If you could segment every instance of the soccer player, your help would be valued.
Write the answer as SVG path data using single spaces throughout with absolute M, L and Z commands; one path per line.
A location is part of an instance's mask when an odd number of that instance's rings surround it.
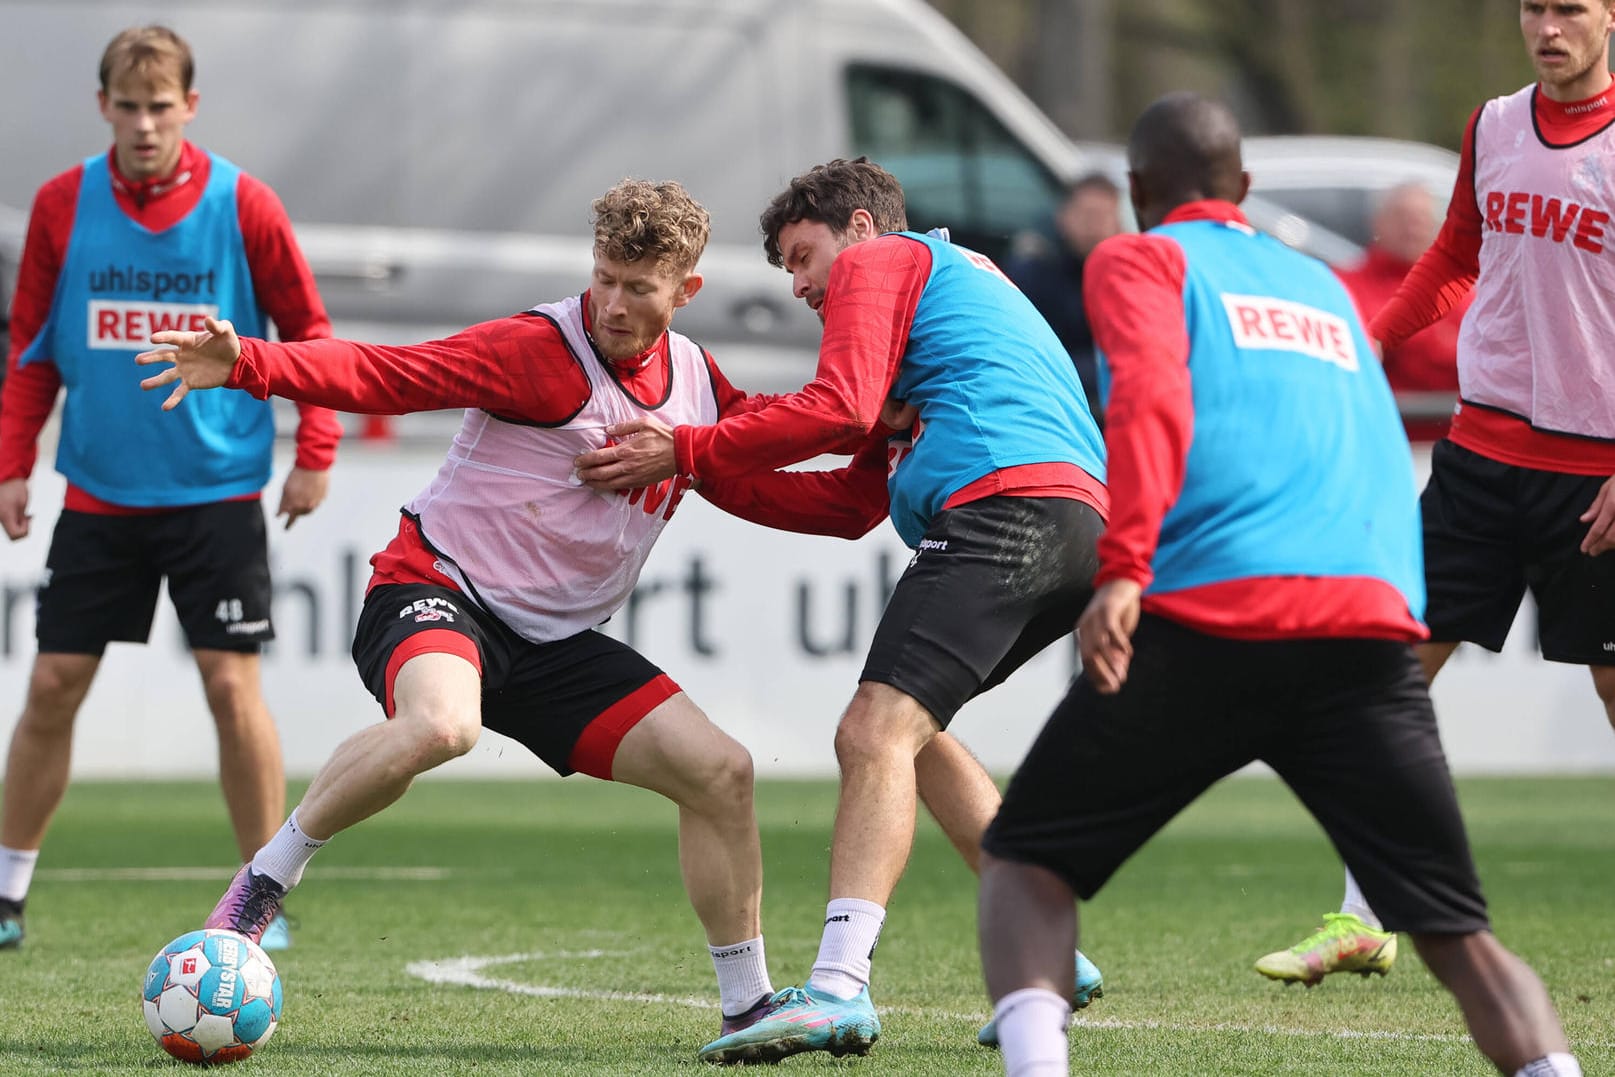
M 654 790 L 679 805 L 679 858 L 687 893 L 706 934 L 720 986 L 724 1033 L 745 1026 L 771 994 L 760 924 L 761 865 L 749 753 L 709 721 L 671 678 L 630 647 L 594 630 L 628 599 L 646 558 L 690 485 L 682 478 L 616 494 L 598 492 L 576 481 L 572 461 L 583 449 L 606 444 L 606 427 L 646 413 L 703 425 L 748 405 L 699 346 L 669 329 L 671 318 L 703 285 L 695 267 L 710 234 L 708 214 L 679 184 L 623 180 L 594 202 L 595 263 L 585 293 L 476 326 L 447 339 L 399 348 L 337 340 L 280 345 L 239 338 L 229 324 L 210 321 L 205 331 L 155 333 L 152 341 L 178 347 L 144 353 L 139 362 L 175 364 L 141 383 L 150 389 L 180 380 L 164 407 L 185 406 L 187 390 L 225 385 L 369 414 L 465 407 L 464 422 L 436 478 L 405 507 L 396 538 L 377 555 L 352 649 L 359 673 L 389 719 L 354 734 L 336 749 L 284 826 L 239 873 L 205 923 L 258 937 L 314 854 L 333 836 L 397 801 L 416 776 L 472 749 L 483 726 L 513 737 L 559 774 L 578 772 Z
M 248 858 L 273 833 L 286 808 L 279 738 L 261 693 L 259 652 L 274 635 L 262 490 L 271 477 L 274 426 L 270 406 L 239 392 L 226 393 L 175 421 L 140 392 L 125 366 L 153 329 L 227 317 L 260 336 L 272 320 L 284 340 L 329 336 L 329 322 L 282 205 L 269 186 L 184 138 L 198 107 L 192 50 L 165 27 L 147 26 L 118 33 L 102 54 L 98 100 L 113 137 L 112 148 L 49 180 L 36 194 L 18 278 L 6 377 L 0 395 L 0 525 L 14 542 L 30 533 L 29 486 L 38 439 L 61 388 L 66 390 L 56 465 L 69 484 L 52 539 L 37 608 L 38 653 L 7 757 L 0 825 L 0 950 L 19 946 L 24 936 L 23 907 L 45 833 L 68 784 L 73 724 L 109 641 L 146 642 L 163 578 L 199 670 L 218 736 L 220 780 L 241 857 Z M 295 465 L 284 483 L 278 509 L 288 526 L 322 502 L 342 427 L 324 407 L 300 408 Z M 283 917 L 263 937 L 267 949 L 290 943 Z
M 1460 169 L 1441 233 L 1391 300 L 1371 321 L 1369 333 L 1389 350 L 1438 319 L 1474 288 L 1458 341 L 1459 404 L 1447 439 L 1436 443 L 1422 505 L 1430 641 L 1418 649 L 1424 672 L 1432 680 L 1462 640 L 1500 651 L 1527 586 L 1537 601 L 1539 648 L 1547 661 L 1586 665 L 1612 726 L 1615 717 L 1615 493 L 1615 269 L 1608 258 L 1614 200 L 1606 183 L 1591 181 L 1615 147 L 1615 105 L 1609 59 L 1615 0 L 1523 0 L 1519 22 L 1538 82 L 1477 108 L 1465 131 Z M 1269 978 L 1312 985 L 1333 971 L 1388 971 L 1396 943 L 1348 869 L 1343 903 L 1310 938 L 1259 959 L 1255 968 Z
M 1345 289 L 1324 265 L 1251 230 L 1237 207 L 1248 190 L 1237 123 L 1227 108 L 1191 94 L 1171 94 L 1146 109 L 1129 135 L 1130 192 L 1144 234 L 1109 239 L 1096 250 L 1084 292 L 1109 379 L 1107 440 L 1113 515 L 1099 546 L 1098 589 L 1077 626 L 1084 670 L 1046 724 L 1012 781 L 985 839 L 978 931 L 1007 1072 L 1028 1077 L 1067 1073 L 1068 957 L 1077 930 L 1073 898 L 1091 899 L 1120 865 L 1210 785 L 1258 758 L 1272 766 L 1320 822 L 1392 924 L 1408 931 L 1433 974 L 1455 995 L 1479 1048 L 1504 1074 L 1580 1074 L 1545 989 L 1532 971 L 1492 936 L 1423 676 L 1413 651 L 1423 593 L 1411 460 L 1391 393 Z
M 874 447 L 891 462 L 889 483 L 858 486 L 866 531 L 887 514 L 915 556 L 900 579 L 878 626 L 860 682 L 834 736 L 841 782 L 830 864 L 830 895 L 818 957 L 806 985 L 781 990 L 768 1016 L 703 1048 L 702 1057 L 717 1062 L 773 1060 L 806 1050 L 864 1054 L 881 1029 L 868 990 L 876 941 L 911 848 L 919 796 L 974 870 L 979 864 L 980 836 L 1000 801 L 996 785 L 964 747 L 945 733 L 958 707 L 1070 632 L 1091 591 L 1095 544 L 1106 512 L 1102 443 L 1071 361 L 1046 321 L 988 259 L 934 236 L 908 232 L 902 188 L 891 174 L 863 158 L 831 161 L 799 176 L 766 208 L 761 221 L 769 260 L 791 272 L 795 292 L 825 324 L 816 379 L 803 389 L 707 427 L 641 421 L 612 428 L 619 444 L 580 456 L 579 476 L 608 490 L 687 476 L 715 486 L 833 451 L 850 438 L 881 438 L 882 407 L 895 400 L 916 417 L 908 431 Z M 1082 1006 L 1101 989 L 1099 970 L 1078 956 L 1072 1001 Z M 760 521 L 786 527 L 792 510 L 782 497 Z M 801 499 L 797 512 L 822 512 L 816 502 Z M 997 1042 L 991 1025 L 977 1039 Z

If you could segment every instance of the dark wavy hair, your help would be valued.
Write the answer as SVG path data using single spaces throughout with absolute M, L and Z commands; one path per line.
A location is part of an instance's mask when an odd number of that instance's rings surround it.
M 773 198 L 762 214 L 759 222 L 766 256 L 773 266 L 782 267 L 785 261 L 779 243 L 779 233 L 784 226 L 804 220 L 822 222 L 838 235 L 846 230 L 855 211 L 862 208 L 870 213 L 878 230 L 882 232 L 905 231 L 908 227 L 903 191 L 895 176 L 863 155 L 850 160 L 838 158 L 814 167 L 791 180 L 787 188 Z

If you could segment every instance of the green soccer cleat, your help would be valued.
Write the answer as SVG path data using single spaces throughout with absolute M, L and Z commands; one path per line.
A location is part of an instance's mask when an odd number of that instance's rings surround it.
M 1096 966 L 1078 950 L 1075 955 L 1076 963 L 1074 992 L 1072 999 L 1073 1010 L 1083 1009 L 1094 1000 L 1103 996 L 1102 975 Z M 990 1020 L 978 1031 L 977 1042 L 983 1046 L 993 1048 L 999 1047 L 995 1018 Z
M 1255 969 L 1268 978 L 1289 983 L 1300 982 L 1309 987 L 1317 984 L 1328 974 L 1338 972 L 1356 972 L 1365 977 L 1372 973 L 1386 975 L 1394 962 L 1397 952 L 1397 934 L 1371 927 L 1356 915 L 1347 913 L 1329 913 L 1324 915 L 1324 924 L 1318 931 L 1289 949 L 1268 954 L 1256 962 Z
M 812 1051 L 826 1051 L 835 1056 L 866 1054 L 879 1037 L 880 1024 L 866 988 L 849 1000 L 818 994 L 809 987 L 790 987 L 775 993 L 767 1003 L 768 1012 L 747 1026 L 705 1045 L 697 1056 L 703 1061 L 716 1064 L 775 1062 L 791 1055 Z

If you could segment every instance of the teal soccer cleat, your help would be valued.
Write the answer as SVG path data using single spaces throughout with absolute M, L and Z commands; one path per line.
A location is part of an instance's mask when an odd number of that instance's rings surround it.
M 768 1002 L 768 1011 L 748 1026 L 709 1043 L 698 1052 L 700 1060 L 716 1064 L 774 1062 L 794 1054 L 812 1051 L 826 1051 L 835 1056 L 866 1054 L 878 1038 L 881 1026 L 865 987 L 856 997 L 844 1000 L 814 992 L 810 987 L 792 987 L 779 990 Z
M 1083 1009 L 1095 999 L 1103 997 L 1102 975 L 1097 967 L 1079 951 L 1075 954 L 1075 984 L 1072 1002 L 1074 1011 Z M 977 1041 L 980 1045 L 997 1049 L 999 1045 L 995 1020 L 991 1020 L 978 1031 Z
M 0 950 L 9 950 L 20 949 L 25 934 L 24 927 L 23 907 L 21 903 L 0 899 Z
M 284 911 L 279 911 L 269 923 L 258 943 L 266 951 L 282 951 L 290 948 L 292 941 L 289 922 Z

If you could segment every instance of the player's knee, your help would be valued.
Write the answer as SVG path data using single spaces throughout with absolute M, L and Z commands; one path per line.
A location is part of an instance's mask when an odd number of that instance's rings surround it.
M 837 726 L 834 743 L 838 760 L 842 766 L 891 753 L 914 757 L 937 730 L 916 706 L 911 714 L 903 707 L 877 705 L 860 697 L 856 697 Z
M 220 668 L 210 672 L 204 679 L 204 691 L 208 704 L 217 724 L 239 723 L 251 720 L 260 708 L 261 700 L 257 678 L 235 668 Z
M 1611 722 L 1615 724 L 1615 666 L 1593 666 L 1591 671 L 1595 689 L 1600 699 L 1610 716 Z
M 393 721 L 394 727 L 408 739 L 415 772 L 419 773 L 468 753 L 478 741 L 481 729 L 480 715 L 446 703 L 425 701 L 407 705 L 400 701 Z
M 754 769 L 752 757 L 747 749 L 737 741 L 725 737 L 722 749 L 702 754 L 698 774 L 691 775 L 693 788 L 702 802 L 723 811 L 731 811 L 738 805 L 749 804 L 752 798 L 754 781 Z
M 87 672 L 81 670 L 75 665 L 40 661 L 35 664 L 30 680 L 26 706 L 19 725 L 35 730 L 53 729 L 64 726 L 70 726 L 88 690 L 93 667 Z

